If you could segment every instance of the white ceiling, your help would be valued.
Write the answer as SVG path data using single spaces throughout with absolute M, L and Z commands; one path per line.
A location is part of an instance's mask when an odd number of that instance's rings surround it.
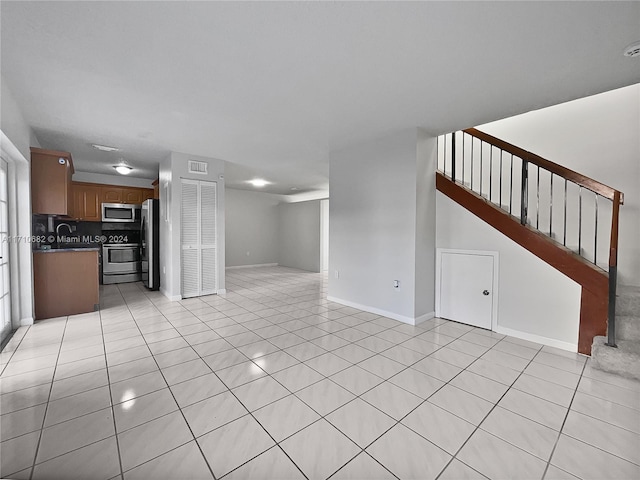
M 291 186 L 303 190 L 326 189 L 330 151 L 404 128 L 419 126 L 436 135 L 640 82 L 640 60 L 622 57 L 623 47 L 640 38 L 640 2 L 296 2 L 1 2 L 1 73 L 44 147 L 71 151 L 77 170 L 113 174 L 113 165 L 122 155 L 136 170 L 132 175 L 155 178 L 158 160 L 173 151 L 218 158 L 231 162 L 225 174 L 228 186 L 246 186 L 243 182 L 257 175 L 275 183 L 264 191 L 292 194 Z M 122 148 L 119 154 L 104 154 L 89 147 L 93 142 Z

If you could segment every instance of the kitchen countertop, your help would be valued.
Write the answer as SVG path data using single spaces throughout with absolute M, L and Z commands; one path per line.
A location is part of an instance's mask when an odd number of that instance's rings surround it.
M 44 253 L 65 252 L 83 252 L 92 251 L 99 252 L 101 248 L 97 247 L 91 247 L 85 248 L 79 247 L 77 248 L 69 248 L 47 249 L 37 249 L 32 251 L 35 253 Z

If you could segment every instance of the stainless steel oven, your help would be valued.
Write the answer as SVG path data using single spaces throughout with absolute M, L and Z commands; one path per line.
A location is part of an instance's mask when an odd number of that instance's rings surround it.
M 133 223 L 140 222 L 141 214 L 141 205 L 114 203 L 102 203 L 102 221 L 105 222 Z
M 104 284 L 132 282 L 141 280 L 141 253 L 139 244 L 103 244 L 102 249 L 103 279 Z

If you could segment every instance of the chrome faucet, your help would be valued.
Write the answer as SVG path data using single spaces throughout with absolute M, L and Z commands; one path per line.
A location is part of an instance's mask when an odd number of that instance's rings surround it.
M 66 223 L 60 223 L 56 228 L 56 237 L 59 237 L 59 231 L 60 227 L 65 226 L 68 228 L 70 234 L 72 233 L 72 229 L 70 225 Z

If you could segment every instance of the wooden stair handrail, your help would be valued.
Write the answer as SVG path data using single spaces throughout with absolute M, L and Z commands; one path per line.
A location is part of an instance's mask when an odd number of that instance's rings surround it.
M 598 181 L 562 166 L 507 142 L 474 128 L 470 128 L 462 131 L 468 134 L 505 151 L 521 158 L 531 163 L 539 166 L 559 176 L 579 185 L 616 203 L 624 204 L 624 197 L 623 193 Z

